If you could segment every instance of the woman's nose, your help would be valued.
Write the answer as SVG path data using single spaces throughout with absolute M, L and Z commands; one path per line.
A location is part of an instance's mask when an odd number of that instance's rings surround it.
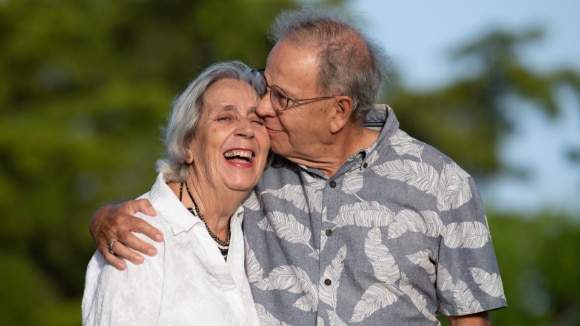
M 251 120 L 246 118 L 247 119 L 241 119 L 238 123 L 237 127 L 236 128 L 236 134 L 241 136 L 243 137 L 250 138 L 254 136 L 255 135 L 254 124 Z

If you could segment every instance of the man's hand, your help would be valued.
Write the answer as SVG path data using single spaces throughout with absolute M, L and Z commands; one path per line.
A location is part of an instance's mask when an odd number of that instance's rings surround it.
M 91 219 L 89 226 L 90 233 L 94 239 L 98 250 L 109 263 L 119 270 L 123 270 L 127 267 L 124 258 L 135 264 L 140 264 L 145 260 L 141 253 L 153 256 L 157 253 L 154 246 L 143 241 L 134 235 L 132 232 L 141 233 L 158 242 L 163 241 L 163 236 L 161 232 L 143 220 L 133 216 L 135 213 L 140 212 L 153 217 L 157 214 L 147 199 L 142 199 L 138 200 L 130 200 L 118 205 L 111 205 L 105 206 L 96 211 Z M 113 241 L 112 247 L 114 254 L 109 252 L 109 244 Z

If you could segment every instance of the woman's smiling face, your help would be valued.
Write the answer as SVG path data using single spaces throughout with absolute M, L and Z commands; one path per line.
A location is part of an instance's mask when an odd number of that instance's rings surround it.
M 187 162 L 192 163 L 193 172 L 199 178 L 205 179 L 208 184 L 218 189 L 228 189 L 236 191 L 249 191 L 256 185 L 265 167 L 270 146 L 270 140 L 262 119 L 256 113 L 256 107 L 259 101 L 259 97 L 251 86 L 246 82 L 234 79 L 221 79 L 210 86 L 203 95 L 203 109 L 194 134 L 187 148 Z

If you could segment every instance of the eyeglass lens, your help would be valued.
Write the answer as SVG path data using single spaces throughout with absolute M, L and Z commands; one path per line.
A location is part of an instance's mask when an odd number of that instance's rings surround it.
M 270 89 L 270 98 L 274 106 L 279 110 L 286 110 L 288 105 L 288 98 L 286 95 L 279 87 L 275 86 L 271 86 Z
M 266 91 L 267 91 L 267 87 L 270 87 L 270 99 L 274 108 L 278 111 L 282 111 L 287 109 L 289 103 L 289 99 L 285 92 L 277 86 L 273 85 L 269 85 L 266 78 L 264 74 L 263 68 L 258 70 L 253 70 L 260 75 L 263 80 L 263 86 L 264 84 L 263 92 L 260 88 L 260 95 L 265 95 Z

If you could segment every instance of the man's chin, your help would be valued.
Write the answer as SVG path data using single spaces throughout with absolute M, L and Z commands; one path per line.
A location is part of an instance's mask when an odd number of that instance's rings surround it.
M 285 156 L 289 154 L 289 148 L 290 148 L 288 144 L 282 144 L 272 141 L 271 144 L 270 150 L 274 153 L 278 155 Z

